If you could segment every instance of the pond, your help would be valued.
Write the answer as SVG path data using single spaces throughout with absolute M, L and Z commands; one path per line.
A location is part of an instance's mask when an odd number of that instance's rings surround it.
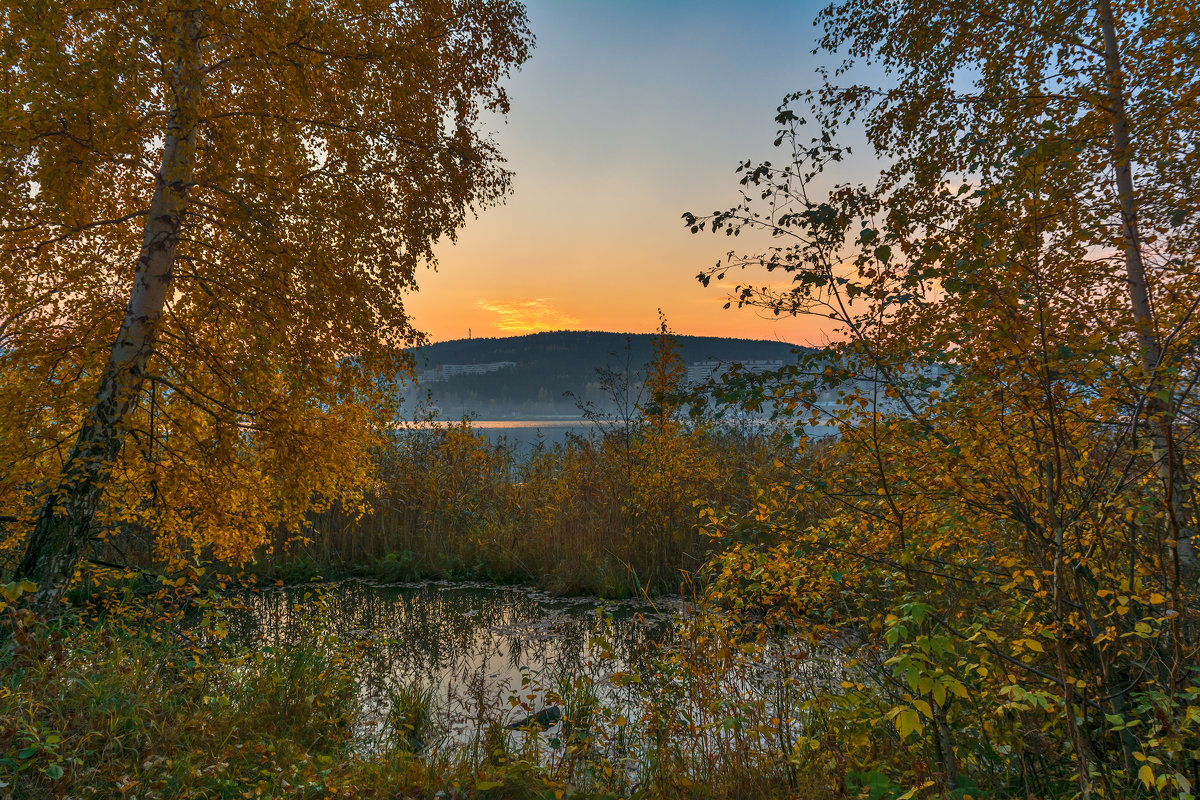
M 553 597 L 528 589 L 481 584 L 443 583 L 387 585 L 350 581 L 330 585 L 281 588 L 243 594 L 246 611 L 235 617 L 228 633 L 233 643 L 264 647 L 287 646 L 326 631 L 346 640 L 364 636 L 368 643 L 355 675 L 364 711 L 362 741 L 377 739 L 397 697 L 425 696 L 436 718 L 436 727 L 451 744 L 463 744 L 494 719 L 509 727 L 528 721 L 552 740 L 561 726 L 557 718 L 583 680 L 596 701 L 612 714 L 634 699 L 609 680 L 613 673 L 639 668 L 657 643 L 669 637 L 681 608 L 679 601 L 603 602 L 594 599 Z
M 473 764 L 512 757 L 567 780 L 631 793 L 670 770 L 699 774 L 773 775 L 794 785 L 798 779 L 790 756 L 800 747 L 812 716 L 826 713 L 806 701 L 853 675 L 839 646 L 815 646 L 797 631 L 759 644 L 721 636 L 721 612 L 698 617 L 679 600 L 603 602 L 595 599 L 553 597 L 528 589 L 480 584 L 442 583 L 387 585 L 352 581 L 259 591 L 244 595 L 246 610 L 230 620 L 230 640 L 252 647 L 287 647 L 330 632 L 345 641 L 360 641 L 353 666 L 358 705 L 356 747 L 363 755 L 395 753 L 396 748 Z

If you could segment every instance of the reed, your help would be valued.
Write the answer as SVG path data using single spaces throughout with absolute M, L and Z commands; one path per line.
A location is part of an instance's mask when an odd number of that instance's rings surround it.
M 305 579 L 313 575 L 351 572 L 396 581 L 433 577 L 470 578 L 534 584 L 557 593 L 621 597 L 650 592 L 676 591 L 693 576 L 711 552 L 712 542 L 701 530 L 696 506 L 743 508 L 753 502 L 756 488 L 779 476 L 789 451 L 780 432 L 711 424 L 655 424 L 655 419 L 639 418 L 625 425 L 600 427 L 600 432 L 521 453 L 512 442 L 493 443 L 465 422 L 401 432 L 377 457 L 377 482 L 368 498 L 369 511 L 362 515 L 335 508 L 314 517 L 305 538 L 294 539 L 281 532 L 273 546 L 273 577 Z

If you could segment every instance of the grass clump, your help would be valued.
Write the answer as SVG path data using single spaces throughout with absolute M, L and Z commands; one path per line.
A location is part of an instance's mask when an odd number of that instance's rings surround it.
M 356 704 L 353 679 L 345 661 L 354 652 L 328 636 L 293 647 L 238 651 L 222 646 L 216 617 L 198 627 L 184 624 L 183 615 L 175 609 L 156 618 L 118 613 L 99 618 L 79 613 L 46 624 L 31 617 L 10 619 L 11 641 L 0 657 L 0 782 L 11 797 L 233 797 L 249 790 L 266 796 L 323 797 L 330 783 L 332 765 L 351 757 Z

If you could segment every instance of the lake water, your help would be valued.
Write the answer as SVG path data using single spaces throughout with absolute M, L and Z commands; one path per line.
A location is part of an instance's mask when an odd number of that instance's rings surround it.
M 472 422 L 472 428 L 487 436 L 492 441 L 506 440 L 522 448 L 530 448 L 541 444 L 550 445 L 563 441 L 570 435 L 587 436 L 607 423 L 576 419 L 525 420 L 480 420 Z

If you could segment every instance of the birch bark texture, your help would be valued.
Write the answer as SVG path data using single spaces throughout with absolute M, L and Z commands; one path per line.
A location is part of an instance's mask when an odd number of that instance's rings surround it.
M 1143 245 L 1138 223 L 1138 198 L 1133 179 L 1132 152 L 1120 50 L 1111 0 L 1099 0 L 1097 11 L 1103 34 L 1103 52 L 1109 92 L 1107 106 L 1112 132 L 1113 173 L 1119 201 L 1122 232 L 1120 246 L 1124 254 L 1130 303 L 1146 387 L 1145 406 L 1153 447 L 1156 470 L 1163 487 L 1167 531 L 1164 558 L 1173 565 L 1177 580 L 1183 575 L 1195 576 L 1200 567 L 1193 541 L 1195 526 L 1188 518 L 1184 501 L 1187 482 L 1175 445 L 1173 395 L 1160 376 L 1163 364 L 1143 258 Z
M 142 391 L 147 365 L 153 352 L 156 332 L 168 302 L 181 224 L 186 211 L 194 164 L 197 115 L 203 85 L 200 47 L 201 14 L 198 9 L 171 12 L 176 57 L 169 74 L 170 101 L 161 162 L 145 225 L 144 239 L 136 265 L 129 301 L 92 407 L 65 464 L 57 487 L 48 497 L 26 545 L 14 579 L 34 581 L 39 587 L 33 600 L 40 605 L 57 598 L 71 576 L 91 534 L 98 503 L 126 435 L 125 422 Z

